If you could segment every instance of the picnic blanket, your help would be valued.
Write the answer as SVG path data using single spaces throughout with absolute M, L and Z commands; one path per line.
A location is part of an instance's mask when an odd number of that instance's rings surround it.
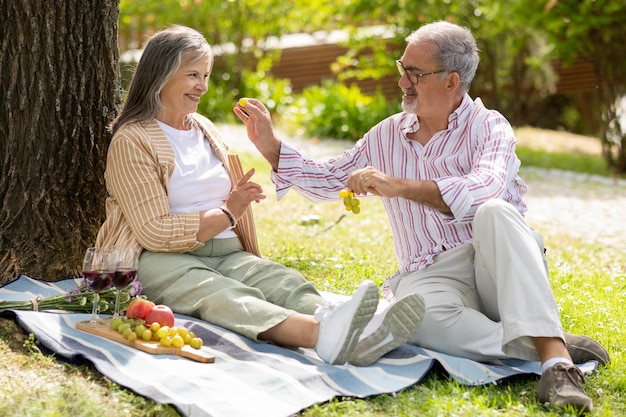
M 463 384 L 476 385 L 487 384 L 520 374 L 540 374 L 540 363 L 508 359 L 500 365 L 480 363 L 423 349 L 407 344 L 391 352 L 375 364 L 369 367 L 335 366 L 322 362 L 312 349 L 288 349 L 268 343 L 258 343 L 222 328 L 188 316 L 176 314 L 176 325 L 188 327 L 204 340 L 203 349 L 216 357 L 215 363 L 201 363 L 171 355 L 154 355 L 75 329 L 75 323 L 89 319 L 89 314 L 54 312 L 14 311 L 16 322 L 32 334 L 48 349 L 56 355 L 71 361 L 90 361 L 98 371 L 120 385 L 157 402 L 173 404 L 183 416 L 214 417 L 259 416 L 290 416 L 314 404 L 324 402 L 336 397 L 356 397 L 361 398 L 384 393 L 395 393 L 420 382 L 437 363 L 453 378 Z M 32 300 L 39 295 L 45 297 L 67 293 L 80 284 L 80 280 L 70 279 L 49 283 L 22 276 L 0 289 L 0 301 Z

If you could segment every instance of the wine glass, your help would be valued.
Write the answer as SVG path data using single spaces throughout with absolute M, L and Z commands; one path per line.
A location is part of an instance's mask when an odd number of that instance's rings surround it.
M 116 290 L 116 294 L 115 307 L 113 317 L 120 317 L 119 308 L 120 294 L 121 290 L 127 286 L 136 279 L 138 262 L 138 251 L 132 248 L 123 248 L 117 247 L 114 249 L 115 263 L 115 272 L 112 283 Z
M 86 250 L 83 262 L 83 268 L 82 270 L 86 286 L 94 292 L 94 296 L 92 314 L 90 321 L 91 326 L 97 324 L 97 318 L 99 299 L 99 293 L 104 290 L 110 287 L 115 272 L 113 260 L 113 252 L 109 249 L 100 249 L 93 247 Z

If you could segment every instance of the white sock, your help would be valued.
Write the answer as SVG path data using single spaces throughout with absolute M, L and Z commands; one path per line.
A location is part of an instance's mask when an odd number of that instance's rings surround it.
M 554 357 L 549 359 L 541 365 L 541 370 L 542 374 L 550 368 L 558 363 L 565 363 L 569 365 L 573 365 L 572 361 L 566 358 L 562 357 Z

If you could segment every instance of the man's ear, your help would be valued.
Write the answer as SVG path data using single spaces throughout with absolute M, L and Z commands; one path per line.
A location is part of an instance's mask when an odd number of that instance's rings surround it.
M 446 88 L 450 91 L 452 92 L 460 87 L 460 77 L 458 73 L 456 72 L 450 72 L 447 76 L 447 81 Z

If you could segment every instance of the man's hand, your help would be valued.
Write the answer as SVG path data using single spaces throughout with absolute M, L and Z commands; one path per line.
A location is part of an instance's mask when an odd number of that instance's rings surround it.
M 275 171 L 277 171 L 279 162 L 281 142 L 275 136 L 270 113 L 264 105 L 258 100 L 251 98 L 242 98 L 237 103 L 233 110 L 237 117 L 245 124 L 248 137 L 253 144 L 272 166 Z
M 398 197 L 398 179 L 391 177 L 372 167 L 366 167 L 366 168 L 354 171 L 350 176 L 347 183 L 348 189 L 359 195 L 364 195 L 368 193 L 384 197 Z
M 427 206 L 446 214 L 451 214 L 450 208 L 443 199 L 437 183 L 432 180 L 408 179 L 391 177 L 372 167 L 366 167 L 366 168 L 354 171 L 350 176 L 347 183 L 348 189 L 359 195 L 370 194 L 388 198 L 395 197 L 404 198 Z

